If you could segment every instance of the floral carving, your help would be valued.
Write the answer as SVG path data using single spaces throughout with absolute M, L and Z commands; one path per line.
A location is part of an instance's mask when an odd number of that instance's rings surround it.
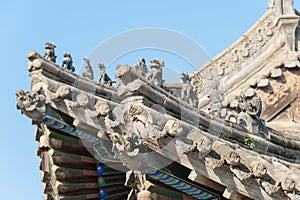
M 200 82 L 199 79 L 200 79 L 199 74 L 205 70 L 216 69 L 216 79 L 220 79 L 223 77 L 235 72 L 239 67 L 244 65 L 250 57 L 255 57 L 259 55 L 257 52 L 262 50 L 267 43 L 272 37 L 277 26 L 274 26 L 275 22 L 275 18 L 274 13 L 270 12 L 260 22 L 257 26 L 241 38 L 234 46 L 229 49 L 225 50 L 223 54 L 213 61 L 206 66 L 204 70 L 198 71 L 192 76 L 191 81 L 196 93 L 199 98 L 202 97 L 201 93 L 205 92 L 203 88 L 204 83 Z

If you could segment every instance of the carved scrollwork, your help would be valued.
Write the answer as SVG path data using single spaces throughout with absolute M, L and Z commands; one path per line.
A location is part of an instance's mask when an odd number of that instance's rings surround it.
M 45 104 L 45 100 L 44 96 L 37 94 L 38 93 L 25 92 L 22 90 L 17 90 L 16 94 L 17 98 L 17 109 L 20 109 L 22 113 L 23 115 L 23 113 L 32 119 L 36 121 L 38 121 L 44 118 L 45 116 L 46 109 Z
M 218 159 L 214 157 L 210 156 L 208 156 L 204 158 L 206 164 L 209 168 L 214 169 L 218 168 L 224 165 L 225 161 L 222 159 Z
M 232 47 L 226 51 L 219 57 L 206 67 L 206 69 L 213 68 L 217 69 L 217 74 L 219 78 L 218 79 L 236 71 L 237 67 L 242 66 L 249 58 L 257 55 L 257 52 L 261 50 L 271 38 L 273 36 L 274 30 L 278 27 L 274 26 L 275 22 L 275 15 L 271 12 L 262 19 L 259 24 L 240 40 Z M 199 86 L 193 84 L 197 91 L 196 92 L 200 98 L 202 90 L 197 89 Z M 194 75 L 192 79 L 196 79 L 196 82 L 199 77 Z M 192 80 L 192 84 L 194 81 Z
M 231 165 L 232 166 L 238 165 L 240 162 L 240 157 L 238 153 L 234 151 L 231 151 L 230 153 L 224 156 L 225 159 L 227 164 Z
M 132 132 L 129 132 L 121 134 L 115 132 L 109 135 L 109 136 L 112 142 L 113 142 L 114 148 L 115 148 L 120 151 L 125 152 L 126 152 L 127 155 L 132 157 L 137 156 L 137 155 L 139 152 L 139 148 L 142 143 L 141 137 L 140 137 Z M 114 149 L 113 150 L 114 152 Z
M 199 95 L 204 91 L 205 85 L 205 84 L 203 80 L 199 74 L 195 74 L 191 80 L 191 84 L 193 88 L 195 93 L 197 94 L 195 95 Z
M 242 57 L 240 58 L 246 58 L 250 56 L 252 52 L 250 51 L 254 51 L 251 48 L 251 42 L 247 37 L 241 42 L 240 47 L 240 49 L 239 50 Z
M 300 53 L 297 51 L 293 51 L 289 52 L 289 53 L 285 62 L 284 65 L 285 68 L 291 68 L 300 67 L 300 61 L 299 63 Z
M 90 98 L 87 94 L 83 93 L 78 93 L 74 92 L 73 94 L 74 94 L 71 99 L 65 98 L 63 99 L 65 103 L 69 108 L 73 109 L 86 108 L 90 107 L 91 102 Z M 62 94 L 66 94 L 67 89 L 66 88 L 62 88 Z M 58 97 L 58 101 L 59 100 L 62 98 Z M 58 96 L 60 95 L 56 95 L 54 97 Z

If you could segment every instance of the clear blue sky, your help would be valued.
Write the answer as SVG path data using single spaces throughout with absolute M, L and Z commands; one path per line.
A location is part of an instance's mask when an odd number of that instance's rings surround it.
M 2 75 L 1 83 L 0 114 L 1 112 L 0 167 L 1 178 L 0 185 L 0 199 L 36 200 L 42 198 L 42 186 L 40 179 L 39 163 L 40 159 L 36 156 L 37 144 L 34 140 L 35 127 L 31 125 L 31 121 L 16 110 L 15 101 L 15 90 L 20 89 L 29 90 L 30 80 L 26 68 L 27 60 L 26 56 L 29 51 L 36 50 L 43 54 L 45 41 L 54 41 L 57 45 L 58 62 L 61 63 L 62 52 L 67 51 L 72 53 L 75 66 L 81 66 L 83 57 L 87 56 L 94 47 L 108 38 L 121 32 L 136 28 L 151 27 L 160 27 L 175 30 L 192 38 L 205 48 L 210 56 L 214 56 L 240 37 L 246 30 L 260 18 L 267 9 L 267 0 L 242 0 L 178 1 L 165 0 L 141 1 L 134 0 L 128 1 L 115 0 L 99 1 L 39 1 L 31 0 L 27 1 L 0 1 L 0 45 L 0 52 Z M 295 0 L 295 7 L 300 9 L 300 0 Z

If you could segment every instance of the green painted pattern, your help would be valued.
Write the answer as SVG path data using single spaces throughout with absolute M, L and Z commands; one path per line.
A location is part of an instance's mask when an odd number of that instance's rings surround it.
M 181 180 L 176 179 L 176 178 L 164 173 L 160 171 L 155 171 L 147 174 L 148 176 L 157 180 L 169 186 L 181 191 L 182 192 L 192 196 L 198 199 L 205 200 L 216 200 L 219 198 L 218 197 L 205 191 L 195 187 Z
M 84 140 L 93 144 L 98 142 L 101 140 L 98 138 L 93 136 L 78 130 L 74 127 L 72 127 L 68 125 L 62 123 L 48 117 L 47 117 L 40 122 L 47 124 L 45 125 L 47 125 L 51 127 L 59 130 L 74 136 Z

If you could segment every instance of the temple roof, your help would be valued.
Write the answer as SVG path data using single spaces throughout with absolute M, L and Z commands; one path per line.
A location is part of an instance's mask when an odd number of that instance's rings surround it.
M 27 68 L 31 77 L 31 92 L 17 91 L 17 108 L 33 120 L 38 128 L 36 139 L 40 142 L 38 154 L 42 158 L 41 167 L 43 173 L 42 180 L 45 184 L 45 199 L 115 199 L 136 198 L 136 195 L 149 191 L 165 199 L 171 198 L 176 199 L 300 199 L 300 153 L 299 128 L 299 76 L 298 29 L 299 17 L 289 3 L 282 7 L 275 2 L 270 1 L 270 7 L 262 18 L 234 44 L 191 75 L 182 72 L 179 83 L 167 84 L 163 82 L 161 68 L 165 65 L 163 60 L 151 60 L 149 72 L 144 59 L 133 66 L 118 66 L 116 73 L 116 80 L 112 80 L 105 72 L 105 66 L 100 65 L 103 81 L 97 82 L 93 80 L 94 75 L 88 59 L 85 60 L 86 71 L 81 75 L 74 73 L 71 55 L 66 52 L 63 66 L 57 65 L 51 52 L 42 56 L 35 51 L 29 52 Z M 45 49 L 54 48 L 50 42 Z

